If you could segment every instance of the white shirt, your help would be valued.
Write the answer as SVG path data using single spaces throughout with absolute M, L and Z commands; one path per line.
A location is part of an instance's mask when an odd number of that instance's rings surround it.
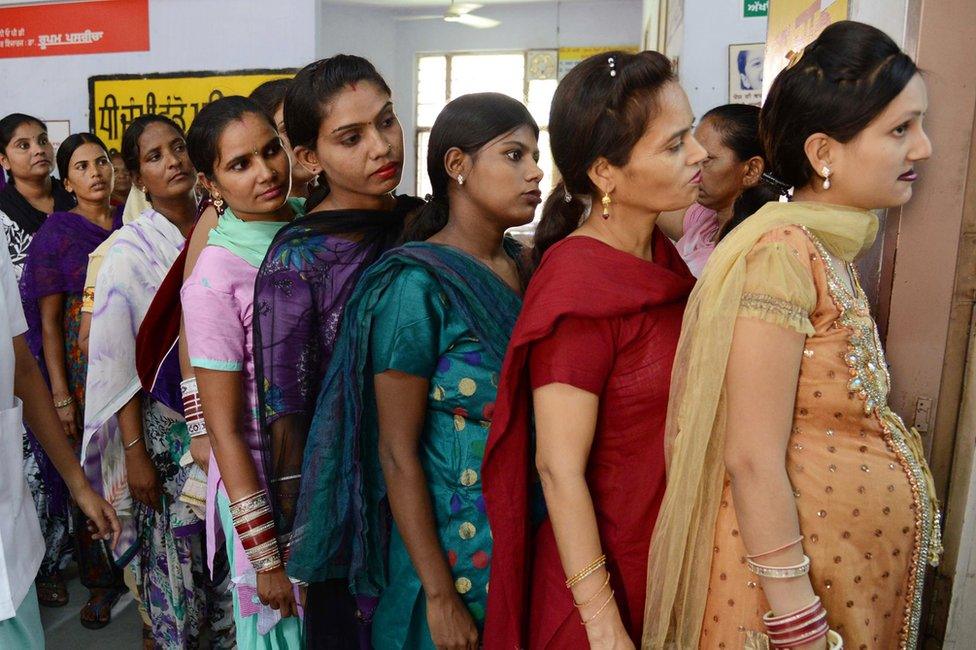
M 23 435 L 22 404 L 14 394 L 14 361 L 13 338 L 28 331 L 5 234 L 0 229 L 0 621 L 14 617 L 36 576 L 44 554 L 44 543 L 34 505 L 23 472 Z

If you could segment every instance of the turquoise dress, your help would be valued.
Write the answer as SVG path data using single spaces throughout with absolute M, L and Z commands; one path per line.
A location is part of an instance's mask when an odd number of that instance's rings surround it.
M 480 630 L 484 621 L 492 545 L 482 492 L 480 470 L 494 404 L 500 368 L 488 361 L 484 346 L 449 300 L 438 281 L 426 270 L 415 266 L 400 273 L 381 295 L 373 313 L 370 349 L 373 374 L 394 370 L 429 379 L 428 410 L 418 452 L 426 475 L 440 543 L 453 573 L 455 587 Z M 388 581 L 373 620 L 373 643 L 375 648 L 433 648 L 426 618 L 426 596 L 395 523 L 391 532 L 388 562 Z M 375 401 L 364 410 L 375 418 Z M 499 278 L 498 283 L 511 292 Z

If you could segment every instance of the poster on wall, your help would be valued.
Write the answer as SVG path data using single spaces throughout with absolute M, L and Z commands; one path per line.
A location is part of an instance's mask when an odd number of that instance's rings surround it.
M 207 104 L 228 95 L 247 95 L 259 85 L 270 80 L 294 76 L 296 69 L 281 69 L 277 70 L 251 70 L 228 72 L 187 72 L 139 75 L 110 75 L 89 77 L 89 116 L 90 130 L 101 138 L 109 148 L 120 149 L 122 133 L 135 118 L 145 114 L 159 114 L 168 116 L 184 130 L 188 129 L 197 113 Z
M 765 43 L 752 43 L 750 44 L 734 44 L 729 46 L 729 103 L 738 104 L 760 105 L 762 100 L 763 76 Z
M 589 57 L 598 54 L 611 51 L 622 51 L 628 53 L 637 53 L 641 49 L 636 45 L 618 45 L 613 46 L 573 47 L 567 47 L 559 48 L 558 55 L 558 77 L 560 80 L 574 67 L 579 63 Z
M 53 3 L 0 8 L 0 58 L 33 57 L 139 51 L 150 50 L 148 0 L 82 0 L 75 2 Z
M 788 65 L 787 54 L 791 51 L 798 52 L 817 37 L 828 25 L 848 18 L 849 8 L 849 0 L 776 0 L 769 8 L 764 69 L 763 98 L 768 93 L 768 89 L 777 74 Z

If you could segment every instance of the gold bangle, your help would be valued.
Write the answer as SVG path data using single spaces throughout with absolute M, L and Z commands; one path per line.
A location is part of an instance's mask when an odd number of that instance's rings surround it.
M 588 599 L 582 603 L 577 603 L 574 598 L 574 605 L 578 608 L 582 608 L 587 606 L 593 602 L 608 586 L 610 581 L 610 574 L 608 570 L 607 575 L 605 580 L 600 589 L 596 592 Z
M 606 601 L 601 606 L 594 615 L 589 618 L 590 619 L 581 620 L 581 624 L 584 626 L 595 620 L 600 616 L 601 616 L 611 602 L 613 601 L 615 592 L 612 589 L 610 594 Z
M 606 556 L 604 553 L 579 572 L 567 580 L 565 584 L 567 588 L 571 588 L 580 582 L 601 567 L 605 565 L 606 561 Z
M 61 409 L 66 407 L 70 405 L 74 402 L 73 396 L 69 396 L 63 400 L 53 402 L 56 409 Z
M 126 450 L 130 449 L 134 447 L 140 442 L 144 440 L 142 437 L 138 437 L 132 441 L 128 443 L 124 443 L 124 449 Z

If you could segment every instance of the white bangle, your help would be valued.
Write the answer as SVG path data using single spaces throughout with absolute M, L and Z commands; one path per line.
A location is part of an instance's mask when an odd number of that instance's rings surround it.
M 776 567 L 758 564 L 751 559 L 747 559 L 748 568 L 755 574 L 761 577 L 777 579 L 786 579 L 800 577 L 808 574 L 810 569 L 810 558 L 804 554 L 802 562 L 796 565 L 781 567 Z

